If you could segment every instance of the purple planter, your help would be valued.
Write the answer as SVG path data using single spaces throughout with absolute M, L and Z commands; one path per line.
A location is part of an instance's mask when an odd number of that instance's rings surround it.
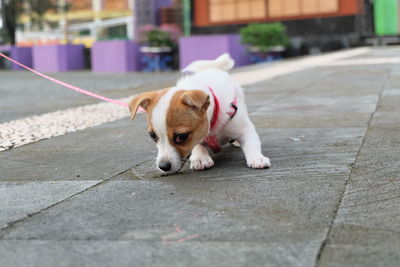
M 123 73 L 131 71 L 135 71 L 139 70 L 139 46 L 135 43 L 131 41 L 121 40 L 114 40 L 112 41 L 103 41 L 95 42 L 91 50 L 91 55 L 92 71 L 99 73 Z
M 84 68 L 84 45 L 77 45 L 67 44 L 65 45 L 39 45 L 33 47 L 33 65 L 34 69 L 39 71 L 46 72 L 59 72 L 75 70 L 80 70 Z
M 187 37 L 183 37 L 179 39 L 180 51 L 180 65 L 181 69 L 185 67 L 192 62 L 196 60 L 205 59 L 214 59 L 224 53 L 229 53 L 236 63 L 235 66 L 241 66 L 245 65 L 250 64 L 249 58 L 246 52 L 246 48 L 240 42 L 240 36 L 237 34 L 226 34 L 222 35 L 199 35 Z
M 32 47 L 22 47 L 12 46 L 10 52 L 10 57 L 15 60 L 27 66 L 28 67 L 32 68 L 33 66 L 32 61 L 33 63 L 32 56 Z M 13 63 L 11 68 L 14 70 L 19 70 L 24 69 L 18 65 Z

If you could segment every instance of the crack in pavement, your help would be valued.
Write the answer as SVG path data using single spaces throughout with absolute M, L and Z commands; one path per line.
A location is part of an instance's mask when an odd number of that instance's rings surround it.
M 391 74 L 392 71 L 389 71 L 385 80 L 382 85 L 382 87 L 378 95 L 378 98 L 375 107 L 374 111 L 372 112 L 368 121 L 367 126 L 360 145 L 353 163 L 350 165 L 352 166 L 348 177 L 344 184 L 343 189 L 340 194 L 339 199 L 335 208 L 333 211 L 333 217 L 331 222 L 329 225 L 327 232 L 323 241 L 318 251 L 314 266 L 319 267 L 321 263 L 321 259 L 325 249 L 329 242 L 329 238 L 333 227 L 337 218 L 338 213 L 341 208 L 343 199 L 347 189 L 348 185 L 350 182 L 356 165 L 359 157 L 360 152 L 365 142 L 366 137 L 372 121 L 374 116 L 378 109 L 381 101 L 382 95 L 387 85 L 390 80 Z
M 0 228 L 0 240 L 3 240 L 4 233 L 10 230 L 20 223 L 25 221 L 35 216 L 40 214 L 40 213 L 58 205 L 78 195 L 107 182 L 120 175 L 128 171 L 134 167 L 129 167 L 129 168 L 112 175 L 111 176 L 104 179 L 95 184 L 88 187 L 65 198 L 50 205 L 35 212 L 28 214 L 22 218 L 8 223 L 7 222 L 5 227 Z M 136 166 L 147 160 L 148 159 L 146 159 L 141 162 L 135 165 Z

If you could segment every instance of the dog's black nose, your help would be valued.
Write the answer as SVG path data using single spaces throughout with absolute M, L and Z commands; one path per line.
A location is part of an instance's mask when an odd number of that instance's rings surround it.
M 165 171 L 165 172 L 170 170 L 171 169 L 171 165 L 170 162 L 166 161 L 168 162 L 162 162 L 158 163 L 158 167 L 162 170 Z

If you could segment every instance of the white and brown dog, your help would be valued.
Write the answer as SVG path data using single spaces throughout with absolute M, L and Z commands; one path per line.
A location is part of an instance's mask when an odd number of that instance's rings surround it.
M 149 135 L 156 143 L 158 150 L 156 165 L 161 171 L 169 173 L 176 172 L 182 168 L 189 157 L 191 162 L 190 167 L 195 170 L 202 170 L 213 167 L 214 163 L 207 150 L 206 145 L 214 152 L 220 151 L 220 147 L 229 142 L 238 141 L 246 157 L 247 165 L 251 168 L 262 169 L 270 166 L 270 160 L 262 154 L 260 140 L 253 124 L 249 119 L 242 89 L 239 84 L 235 82 L 227 72 L 233 68 L 234 62 L 227 53 L 212 61 L 205 60 L 193 62 L 182 71 L 183 76 L 174 87 L 158 91 L 145 92 L 135 97 L 129 105 L 133 120 L 140 107 L 146 110 Z

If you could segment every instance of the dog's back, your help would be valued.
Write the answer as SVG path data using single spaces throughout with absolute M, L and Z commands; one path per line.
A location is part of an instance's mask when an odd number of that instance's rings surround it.
M 229 71 L 233 68 L 235 63 L 233 59 L 231 58 L 229 54 L 225 53 L 214 60 L 201 60 L 195 61 L 188 65 L 187 67 L 182 70 L 182 73 L 185 74 L 195 73 L 208 69 L 217 69 L 228 72 Z
M 201 60 L 193 62 L 184 69 L 182 71 L 182 76 L 177 83 L 176 87 L 183 90 L 202 90 L 206 92 L 210 92 L 210 87 L 215 95 L 219 99 L 219 103 L 222 109 L 230 109 L 231 104 L 234 99 L 243 100 L 243 95 L 242 90 L 239 84 L 233 80 L 231 76 L 228 72 L 233 68 L 235 62 L 230 56 L 229 54 L 224 54 L 213 60 Z

